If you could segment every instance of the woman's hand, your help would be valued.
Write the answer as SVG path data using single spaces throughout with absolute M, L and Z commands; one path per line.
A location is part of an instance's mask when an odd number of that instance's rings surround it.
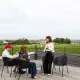
M 17 57 L 13 57 L 12 59 L 17 59 Z
M 11 58 L 15 59 L 19 56 L 15 55 L 12 55 L 14 56 Z
M 46 46 L 46 50 L 47 49 L 50 47 Z

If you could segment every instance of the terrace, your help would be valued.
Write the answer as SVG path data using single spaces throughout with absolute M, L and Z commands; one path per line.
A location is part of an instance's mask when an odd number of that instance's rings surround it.
M 60 72 L 59 71 L 58 67 L 56 67 L 56 70 L 55 70 L 53 75 L 47 76 L 49 75 L 43 75 L 41 72 L 40 68 L 37 68 L 38 71 L 37 78 L 36 80 L 80 80 L 80 67 L 77 67 L 68 65 L 69 70 L 69 74 L 67 74 L 66 67 L 64 69 L 64 76 L 62 77 Z M 17 76 L 15 79 L 15 74 L 13 73 L 11 78 L 10 79 L 9 73 L 6 72 L 6 68 L 5 67 L 3 74 L 2 78 L 1 76 L 0 79 L 1 80 L 18 80 L 18 74 Z M 27 76 L 26 74 L 22 74 L 20 80 L 32 80 L 30 77 L 30 75 Z M 37 60 L 31 60 L 35 62 L 36 62 L 37 66 L 38 67 L 41 63 L 41 61 Z M 0 68 L 0 72 L 1 74 L 2 67 L 1 65 Z M 1 62 L 0 61 L 0 63 L 1 63 Z
M 43 75 L 41 71 L 41 68 L 39 67 L 42 63 L 42 61 L 40 60 L 42 57 L 44 53 L 43 52 L 43 51 L 34 50 L 36 51 L 34 52 L 29 53 L 31 60 L 32 61 L 36 63 L 37 67 L 37 71 L 38 75 L 37 73 L 37 79 L 35 80 L 80 80 L 80 62 L 79 64 L 80 59 L 80 55 L 75 55 L 67 54 L 68 58 L 68 65 L 69 73 L 68 75 L 66 67 L 64 67 L 64 75 L 63 78 L 60 72 L 59 73 L 59 68 L 60 67 L 56 66 L 56 70 L 54 70 L 53 74 L 49 76 L 47 75 Z M 0 79 L 1 80 L 6 80 L 4 79 L 9 80 L 18 80 L 18 76 L 19 76 L 18 74 L 16 78 L 15 79 L 15 75 L 16 74 L 12 73 L 12 77 L 11 78 L 9 72 L 8 74 L 5 67 L 3 74 L 2 78 L 1 76 Z M 30 75 L 27 76 L 27 74 L 22 74 L 20 80 L 32 80 L 30 77 Z M 0 72 L 1 74 L 2 66 L 3 63 L 0 57 Z M 54 52 L 55 56 L 59 56 L 65 53 L 55 53 Z M 37 58 L 35 61 L 35 53 L 37 53 Z

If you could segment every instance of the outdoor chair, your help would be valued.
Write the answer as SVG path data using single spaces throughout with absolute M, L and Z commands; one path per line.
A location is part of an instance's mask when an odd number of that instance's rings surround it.
M 36 68 L 39 68 L 40 66 L 42 73 L 43 71 L 43 62 L 42 60 L 45 55 L 45 52 L 43 51 L 37 51 L 36 55 L 37 53 L 37 60 L 40 60 L 42 63 L 42 64 L 41 64 Z
M 9 64 L 10 58 L 6 57 L 3 57 L 3 66 L 1 74 L 2 77 L 3 73 L 4 67 L 7 67 L 7 74 L 9 72 L 8 67 L 11 67 L 10 77 L 11 77 L 12 69 L 13 65 L 14 66 L 16 65 Z
M 64 66 L 66 66 L 68 75 L 69 73 L 67 63 L 67 59 L 68 61 L 67 56 L 65 53 L 64 55 L 54 58 L 53 64 L 53 68 L 52 73 L 53 73 L 55 66 L 59 66 L 59 72 L 60 70 L 60 66 L 62 66 L 62 78 L 63 76 Z
M 23 70 L 21 69 L 26 69 L 27 75 L 28 76 L 27 68 L 28 70 L 30 66 L 30 65 L 28 61 L 23 60 L 19 60 L 19 63 L 17 67 L 17 71 L 15 75 L 16 78 L 17 74 L 19 73 L 19 74 L 18 80 L 19 80 L 21 76 L 21 71 L 20 74 L 19 71 L 19 69 Z

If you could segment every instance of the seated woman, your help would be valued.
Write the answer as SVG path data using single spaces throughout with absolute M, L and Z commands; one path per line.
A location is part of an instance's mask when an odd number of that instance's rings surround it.
M 30 59 L 29 61 L 27 50 L 26 51 L 27 47 L 24 45 L 22 46 L 21 46 L 18 57 L 18 60 L 27 60 L 25 61 L 29 62 L 29 67 L 30 65 L 29 70 L 30 75 L 31 73 L 31 78 L 36 78 L 37 71 L 36 68 L 36 64 L 34 62 L 30 62 Z

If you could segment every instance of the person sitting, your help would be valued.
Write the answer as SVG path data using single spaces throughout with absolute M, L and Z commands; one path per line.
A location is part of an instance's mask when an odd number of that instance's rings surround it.
M 2 54 L 2 57 L 7 57 L 8 59 L 8 65 L 12 65 L 10 66 L 14 65 L 17 65 L 18 63 L 17 57 L 12 57 L 14 56 L 10 55 L 10 49 L 13 47 L 9 44 L 6 44 L 5 49 Z
M 6 44 L 5 49 L 2 54 L 2 57 L 14 58 L 10 55 L 10 49 L 13 47 L 9 44 Z
M 2 58 L 6 57 L 8 60 L 8 61 L 7 65 L 10 66 L 15 66 L 15 68 L 13 72 L 15 72 L 16 68 L 17 64 L 18 66 L 18 61 L 17 57 L 12 57 L 14 56 L 10 55 L 10 51 L 12 48 L 12 47 L 9 43 L 5 45 L 5 49 L 2 53 Z
M 29 57 L 28 59 L 27 47 L 24 45 L 22 45 L 19 52 L 18 59 L 19 60 L 23 60 L 29 62 L 30 67 L 29 68 L 29 73 L 31 74 L 31 78 L 36 78 L 37 70 L 36 71 L 36 66 L 35 62 L 30 62 Z M 21 71 L 20 68 L 19 71 Z

